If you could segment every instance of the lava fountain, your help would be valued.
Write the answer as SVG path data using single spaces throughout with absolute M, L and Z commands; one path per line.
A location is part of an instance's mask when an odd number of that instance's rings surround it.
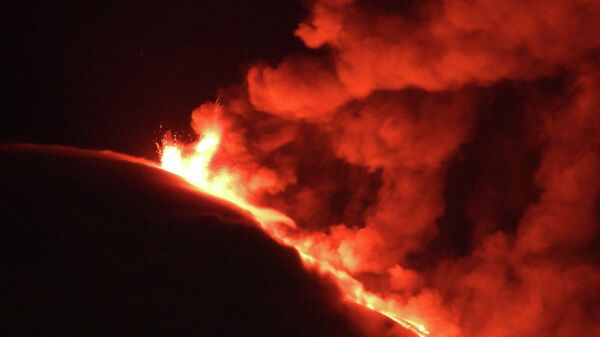
M 356 279 L 347 271 L 336 266 L 325 256 L 321 256 L 310 249 L 312 245 L 311 234 L 297 227 L 295 223 L 291 218 L 276 210 L 255 205 L 250 202 L 245 188 L 234 170 L 226 167 L 213 167 L 212 160 L 217 152 L 222 141 L 223 131 L 218 127 L 210 127 L 202 130 L 199 140 L 191 144 L 184 144 L 165 139 L 160 150 L 162 169 L 180 176 L 197 189 L 205 193 L 229 202 L 250 213 L 255 220 L 270 237 L 281 244 L 295 249 L 298 253 L 305 266 L 328 276 L 333 280 L 347 300 L 382 314 L 398 324 L 422 337 L 429 335 L 429 331 L 420 317 L 415 317 L 401 308 L 400 304 L 393 299 L 383 297 L 366 289 L 362 283 Z

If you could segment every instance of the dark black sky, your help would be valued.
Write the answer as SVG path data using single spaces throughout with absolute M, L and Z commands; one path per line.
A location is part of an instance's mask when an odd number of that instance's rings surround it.
M 302 49 L 302 44 L 291 35 L 297 23 L 305 14 L 300 2 L 271 0 L 267 1 L 137 1 L 59 2 L 14 3 L 5 8 L 5 32 L 7 40 L 4 56 L 6 89 L 2 109 L 4 119 L 0 131 L 0 142 L 30 142 L 50 144 L 66 144 L 91 148 L 106 148 L 148 157 L 154 156 L 153 142 L 158 139 L 160 124 L 172 129 L 183 130 L 187 127 L 191 110 L 204 101 L 214 99 L 217 88 L 242 82 L 246 66 L 257 60 L 275 62 L 286 55 Z

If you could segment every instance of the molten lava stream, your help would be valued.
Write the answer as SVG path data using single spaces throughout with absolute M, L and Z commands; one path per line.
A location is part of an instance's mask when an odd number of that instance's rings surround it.
M 307 267 L 315 268 L 320 272 L 331 276 L 348 300 L 377 312 L 385 316 L 422 337 L 427 336 L 429 332 L 424 325 L 401 317 L 399 306 L 392 300 L 386 299 L 374 293 L 365 290 L 363 284 L 351 276 L 348 272 L 338 269 L 325 259 L 309 254 L 310 240 L 306 240 L 311 234 L 301 232 L 292 219 L 276 210 L 253 205 L 245 198 L 236 174 L 225 169 L 212 170 L 210 164 L 221 143 L 221 132 L 217 129 L 206 129 L 203 133 L 199 141 L 193 145 L 193 150 L 188 153 L 183 150 L 190 145 L 184 145 L 166 142 L 161 149 L 161 165 L 162 169 L 178 175 L 203 192 L 232 203 L 251 214 L 269 236 L 279 243 L 295 249 Z

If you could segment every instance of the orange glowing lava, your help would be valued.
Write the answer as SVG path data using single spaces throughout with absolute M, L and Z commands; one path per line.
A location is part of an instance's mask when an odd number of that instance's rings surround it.
M 324 256 L 316 256 L 311 250 L 310 233 L 300 230 L 291 218 L 276 210 L 251 204 L 248 200 L 243 187 L 236 173 L 226 168 L 211 168 L 211 162 L 218 149 L 221 142 L 222 134 L 220 128 L 211 128 L 203 130 L 200 140 L 193 144 L 179 144 L 166 141 L 161 150 L 161 165 L 163 169 L 183 177 L 192 185 L 203 192 L 227 201 L 250 213 L 257 222 L 270 237 L 281 244 L 295 249 L 305 265 L 331 277 L 348 300 L 380 313 L 422 337 L 426 336 L 430 333 L 417 317 L 413 317 L 402 309 L 399 303 L 391 299 L 387 299 L 365 289 L 362 283 L 356 279 L 348 272 L 338 268 Z

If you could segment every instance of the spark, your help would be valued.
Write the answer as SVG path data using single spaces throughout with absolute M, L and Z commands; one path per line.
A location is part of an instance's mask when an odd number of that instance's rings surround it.
M 161 156 L 161 167 L 165 170 L 180 176 L 202 192 L 227 201 L 250 213 L 263 230 L 273 239 L 282 245 L 290 247 L 296 250 L 305 266 L 316 269 L 323 274 L 329 275 L 349 301 L 377 312 L 416 334 L 421 337 L 425 337 L 430 333 L 425 326 L 415 320 L 402 318 L 397 304 L 393 300 L 385 299 L 378 295 L 365 289 L 362 283 L 343 270 L 336 268 L 324 258 L 320 258 L 309 253 L 312 240 L 308 240 L 310 234 L 302 232 L 291 218 L 276 210 L 254 205 L 248 201 L 243 187 L 238 176 L 235 172 L 226 168 L 213 169 L 211 163 L 218 149 L 222 139 L 221 131 L 217 128 L 208 128 L 203 131 L 200 139 L 191 147 L 191 151 L 184 151 L 190 146 L 172 143 L 163 144 Z

